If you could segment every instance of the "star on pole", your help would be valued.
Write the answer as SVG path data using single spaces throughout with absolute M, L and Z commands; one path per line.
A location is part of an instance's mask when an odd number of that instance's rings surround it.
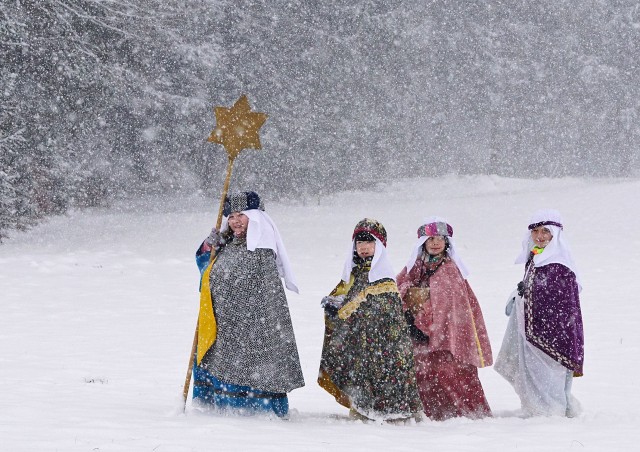
M 215 107 L 216 126 L 208 138 L 208 141 L 220 144 L 224 146 L 230 161 L 233 161 L 244 148 L 261 149 L 261 145 L 258 132 L 260 128 L 267 119 L 266 113 L 252 112 L 246 95 L 242 95 L 235 103 L 232 108 L 220 107 Z

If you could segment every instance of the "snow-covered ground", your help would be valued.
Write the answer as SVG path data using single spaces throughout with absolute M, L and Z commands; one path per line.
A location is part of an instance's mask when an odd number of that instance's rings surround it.
M 285 421 L 254 418 L 219 417 L 197 411 L 188 404 L 185 414 L 181 409 L 181 395 L 198 309 L 198 276 L 192 252 L 208 232 L 217 215 L 218 201 L 198 197 L 131 202 L 108 209 L 77 211 L 52 220 L 24 234 L 17 233 L 0 248 L 0 451 L 243 451 L 250 450 L 359 451 L 428 450 L 439 451 L 636 451 L 640 442 L 640 310 L 637 303 L 640 290 L 640 180 L 541 179 L 537 180 L 451 176 L 442 178 L 398 181 L 369 192 L 352 192 L 285 205 L 266 201 L 267 210 L 281 229 L 302 294 L 288 296 L 307 386 L 290 394 L 291 420 Z M 401 426 L 366 424 L 347 420 L 347 412 L 315 384 L 322 342 L 323 322 L 319 300 L 337 284 L 354 224 L 366 215 L 380 220 L 388 229 L 390 258 L 399 272 L 407 259 L 420 221 L 431 213 L 446 217 L 453 226 L 457 247 L 472 272 L 469 279 L 481 303 L 494 351 L 497 355 L 507 320 L 503 313 L 506 297 L 521 278 L 522 268 L 512 265 L 531 212 L 542 207 L 558 208 L 564 216 L 566 233 L 583 277 L 582 303 L 586 338 L 585 376 L 574 381 L 574 393 L 585 409 L 578 418 L 519 418 L 519 402 L 510 386 L 489 367 L 479 373 L 495 417 L 476 421 L 461 419 Z

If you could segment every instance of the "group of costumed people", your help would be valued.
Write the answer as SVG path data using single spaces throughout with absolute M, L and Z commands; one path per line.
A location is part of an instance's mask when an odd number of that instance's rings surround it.
M 354 419 L 396 422 L 423 419 L 442 420 L 461 416 L 477 419 L 492 415 L 477 370 L 493 364 L 492 350 L 480 306 L 467 280 L 469 272 L 455 247 L 452 226 L 440 217 L 430 217 L 419 226 L 409 261 L 398 275 L 394 272 L 387 254 L 387 233 L 382 223 L 366 217 L 355 225 L 339 284 L 320 301 L 324 310 L 325 330 L 318 382 Z M 201 273 L 201 292 L 197 347 L 194 368 L 194 403 L 223 412 L 272 415 L 287 419 L 289 411 L 288 392 L 305 385 L 284 287 L 298 293 L 291 266 L 278 229 L 255 192 L 239 192 L 226 197 L 221 231 L 214 228 L 195 253 Z M 525 264 L 524 276 L 507 303 L 508 327 L 494 368 L 516 389 L 525 415 L 577 415 L 581 407 L 571 393 L 572 377 L 582 375 L 584 345 L 579 298 L 580 285 L 558 211 L 544 210 L 533 215 L 517 263 Z

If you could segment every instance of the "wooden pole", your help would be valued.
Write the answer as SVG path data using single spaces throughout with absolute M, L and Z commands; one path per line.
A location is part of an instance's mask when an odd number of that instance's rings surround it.
M 194 362 L 198 339 L 198 319 L 196 323 L 195 331 L 187 372 L 183 389 L 183 413 L 186 409 L 186 406 L 192 374 Z
M 229 156 L 228 161 L 226 172 L 226 176 L 224 185 L 216 223 L 216 229 L 220 230 L 223 215 L 224 207 L 225 200 L 229 189 L 231 176 L 235 157 Z M 213 252 L 211 255 L 211 259 L 213 259 Z
M 185 382 L 183 388 L 183 411 L 185 411 L 188 397 L 195 357 L 198 341 L 198 329 L 199 319 L 198 319 L 195 330 L 193 339 L 192 346 Z M 219 232 L 221 226 L 225 201 L 228 193 L 233 166 L 235 159 L 236 158 L 229 155 L 228 163 L 226 171 L 226 176 L 221 197 L 218 216 L 216 222 L 216 228 Z M 214 249 L 212 249 L 210 253 L 210 263 L 214 257 Z

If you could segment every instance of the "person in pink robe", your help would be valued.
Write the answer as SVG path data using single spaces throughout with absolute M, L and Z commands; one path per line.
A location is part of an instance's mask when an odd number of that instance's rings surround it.
M 453 228 L 440 218 L 434 217 L 427 220 L 418 230 L 418 239 L 408 263 L 396 278 L 413 341 L 418 389 L 427 416 L 433 420 L 443 420 L 454 417 L 482 418 L 492 414 L 478 375 L 478 369 L 493 364 L 491 347 L 479 303 L 466 279 L 468 272 L 465 265 L 456 253 L 452 238 Z

